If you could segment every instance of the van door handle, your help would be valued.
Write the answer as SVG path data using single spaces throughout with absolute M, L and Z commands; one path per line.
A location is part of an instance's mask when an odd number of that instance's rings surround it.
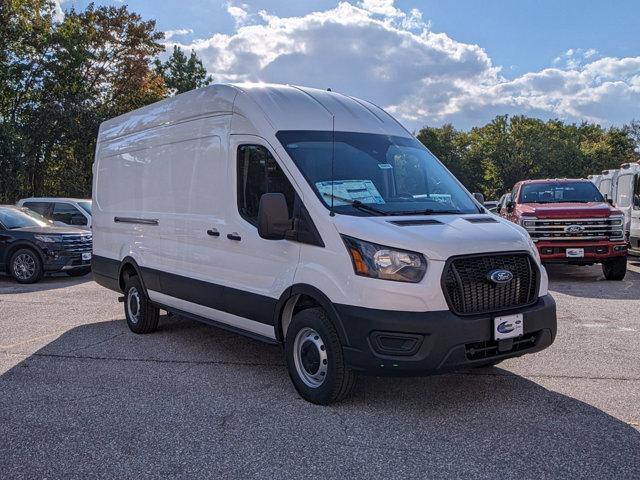
M 230 234 L 227 234 L 227 238 L 231 240 L 238 241 L 240 241 L 242 237 L 235 232 L 234 232 Z
M 206 231 L 209 236 L 217 237 L 221 236 L 220 235 L 219 231 L 216 229 L 210 229 Z

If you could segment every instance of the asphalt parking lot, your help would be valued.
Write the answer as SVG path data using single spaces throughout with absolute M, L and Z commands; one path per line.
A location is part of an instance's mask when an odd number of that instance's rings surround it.
M 489 368 L 415 379 L 361 378 L 351 400 L 329 407 L 313 406 L 298 397 L 288 378 L 280 349 L 178 317 L 163 317 L 158 333 L 139 337 L 128 331 L 117 295 L 86 279 L 56 276 L 34 286 L 22 286 L 0 276 L 0 478 L 315 478 L 640 478 L 640 262 L 632 262 L 625 282 L 605 282 L 598 267 L 551 267 L 551 288 L 558 304 L 559 332 L 555 344 L 545 351 Z

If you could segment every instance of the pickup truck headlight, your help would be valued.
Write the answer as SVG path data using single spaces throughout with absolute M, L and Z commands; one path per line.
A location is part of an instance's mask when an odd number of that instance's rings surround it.
M 56 236 L 42 235 L 34 235 L 35 239 L 45 243 L 54 243 L 60 241 L 60 238 Z
M 610 225 L 615 226 L 622 226 L 624 222 L 624 216 L 611 216 L 609 217 Z
M 352 260 L 354 272 L 358 275 L 387 280 L 416 283 L 421 281 L 426 272 L 427 263 L 425 257 L 420 253 L 396 249 L 364 241 L 343 235 L 342 237 L 348 250 Z
M 519 221 L 519 224 L 526 229 L 530 228 L 535 227 L 537 218 L 533 217 L 521 217 Z

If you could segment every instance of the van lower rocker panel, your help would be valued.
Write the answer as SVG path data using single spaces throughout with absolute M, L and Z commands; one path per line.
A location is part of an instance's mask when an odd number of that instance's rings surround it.
M 235 331 L 241 333 L 248 332 L 272 341 L 276 341 L 275 331 L 274 326 L 259 322 L 201 305 L 177 298 L 152 290 L 148 290 L 148 295 L 152 302 L 156 303 L 164 307 L 174 308 L 181 312 L 188 313 L 200 318 L 212 320 L 213 322 L 231 327 Z

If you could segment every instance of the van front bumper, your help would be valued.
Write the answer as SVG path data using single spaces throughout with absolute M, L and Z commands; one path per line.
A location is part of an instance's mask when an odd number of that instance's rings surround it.
M 348 367 L 362 374 L 377 375 L 425 375 L 445 372 L 460 368 L 492 364 L 504 359 L 540 351 L 552 344 L 555 338 L 557 329 L 555 300 L 549 295 L 538 298 L 537 303 L 526 308 L 492 314 L 465 317 L 458 316 L 449 311 L 419 312 L 410 312 L 379 310 L 343 305 L 336 305 L 348 344 L 343 347 L 344 358 Z M 523 335 L 512 340 L 497 342 L 493 339 L 493 320 L 496 315 L 505 315 L 523 313 Z

